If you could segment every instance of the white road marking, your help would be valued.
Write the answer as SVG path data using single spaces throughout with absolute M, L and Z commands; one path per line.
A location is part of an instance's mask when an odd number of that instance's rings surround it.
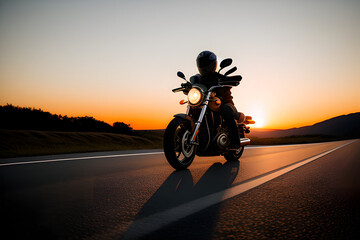
M 272 148 L 287 147 L 307 145 L 318 145 L 330 143 L 331 142 L 319 142 L 317 143 L 307 143 L 295 144 L 291 144 L 275 145 L 258 145 L 252 146 L 254 145 L 249 145 L 245 146 L 245 149 L 249 149 L 264 148 Z
M 137 239 L 162 228 L 167 225 L 175 222 L 190 215 L 200 211 L 206 208 L 238 195 L 258 186 L 263 184 L 280 176 L 302 166 L 322 157 L 356 141 L 356 140 L 347 143 L 335 148 L 296 163 L 289 166 L 250 181 L 248 181 L 225 190 L 215 193 L 209 195 L 161 212 L 152 215 L 135 221 L 132 223 L 123 236 L 124 239 Z
M 118 157 L 137 156 L 146 155 L 163 154 L 164 152 L 162 151 L 160 152 L 153 152 L 143 153 L 123 154 L 113 155 L 95 156 L 81 157 L 71 158 L 51 159 L 46 160 L 30 161 L 14 162 L 8 163 L 4 163 L 0 164 L 0 167 L 18 165 L 32 164 L 45 163 L 68 161 L 83 160 L 87 159 L 108 158 Z M 256 146 L 246 146 L 245 148 L 247 149 L 264 148 L 285 147 L 294 146 L 299 146 L 304 144 L 289 144 L 287 145 L 276 145 Z M 326 142 L 324 143 L 314 143 L 311 145 L 316 144 L 325 144 Z
M 6 166 L 19 165 L 29 164 L 48 163 L 52 162 L 71 161 L 88 159 L 107 158 L 120 157 L 137 156 L 146 155 L 163 154 L 163 152 L 149 152 L 147 153 L 143 153 L 123 154 L 114 155 L 94 156 L 85 157 L 67 158 L 56 159 L 42 160 L 34 161 L 18 162 L 6 163 L 0 164 L 0 167 Z

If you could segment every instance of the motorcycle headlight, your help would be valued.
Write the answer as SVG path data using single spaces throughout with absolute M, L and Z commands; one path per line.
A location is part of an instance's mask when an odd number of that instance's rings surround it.
M 190 104 L 194 106 L 198 106 L 202 101 L 203 97 L 203 94 L 201 90 L 197 88 L 192 88 L 188 93 L 188 100 Z

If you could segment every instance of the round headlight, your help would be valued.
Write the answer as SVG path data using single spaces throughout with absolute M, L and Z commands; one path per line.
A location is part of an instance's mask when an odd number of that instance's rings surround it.
M 198 89 L 196 88 L 192 88 L 188 93 L 188 99 L 190 104 L 193 105 L 198 105 L 200 104 L 203 97 L 203 96 L 202 92 Z

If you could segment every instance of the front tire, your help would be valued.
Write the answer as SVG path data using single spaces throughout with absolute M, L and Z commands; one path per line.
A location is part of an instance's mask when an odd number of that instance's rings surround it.
M 189 144 L 191 136 L 191 125 L 189 121 L 179 118 L 174 118 L 169 124 L 166 129 L 164 135 L 164 141 L 163 145 L 164 147 L 164 151 L 166 158 L 169 163 L 174 169 L 179 170 L 185 169 L 190 166 L 195 156 L 196 150 L 196 146 Z

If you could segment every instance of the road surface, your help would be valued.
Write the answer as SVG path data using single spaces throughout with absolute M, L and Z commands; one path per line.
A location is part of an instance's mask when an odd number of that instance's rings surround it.
M 247 147 L 239 162 L 227 162 L 221 157 L 196 157 L 188 171 L 174 171 L 166 161 L 162 150 L 130 151 L 76 154 L 22 158 L 0 159 L 1 216 L 3 220 L 1 227 L 2 236 L 9 234 L 9 239 L 23 239 L 32 236 L 36 239 L 290 239 L 296 238 L 307 239 L 358 239 L 357 230 L 360 226 L 360 140 L 355 140 L 335 142 L 281 146 Z

